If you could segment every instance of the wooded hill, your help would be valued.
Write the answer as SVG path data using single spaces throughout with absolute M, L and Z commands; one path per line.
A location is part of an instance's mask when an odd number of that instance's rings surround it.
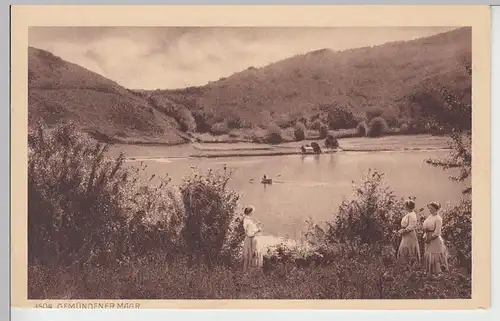
M 321 118 L 331 129 L 352 128 L 365 119 L 368 110 L 379 109 L 392 128 L 415 120 L 414 105 L 423 101 L 418 99 L 422 93 L 432 93 L 434 89 L 443 86 L 467 103 L 471 102 L 471 81 L 463 65 L 471 63 L 471 28 L 461 28 L 448 32 L 415 40 L 394 42 L 377 46 L 339 51 L 325 49 L 291 57 L 261 68 L 252 67 L 203 86 L 174 90 L 127 90 L 114 82 L 44 51 L 33 48 L 29 48 L 29 102 L 30 124 L 40 117 L 52 125 L 64 119 L 73 119 L 83 130 L 122 140 L 137 141 L 160 141 L 166 143 L 178 143 L 184 140 L 183 132 L 223 132 L 232 128 L 267 128 L 275 123 L 283 128 L 295 126 L 299 120 L 309 127 L 315 119 Z

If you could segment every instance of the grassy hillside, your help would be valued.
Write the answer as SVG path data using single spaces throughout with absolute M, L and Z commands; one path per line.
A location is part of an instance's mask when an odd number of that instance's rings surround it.
M 274 122 L 284 128 L 291 126 L 299 120 L 310 123 L 317 118 L 326 110 L 339 107 L 351 113 L 354 120 L 344 125 L 333 121 L 330 127 L 351 127 L 364 119 L 367 110 L 375 107 L 384 110 L 384 117 L 392 121 L 392 126 L 396 127 L 415 116 L 411 110 L 416 106 L 412 98 L 419 93 L 431 90 L 442 84 L 468 102 L 471 98 L 471 83 L 462 63 L 471 59 L 471 28 L 461 28 L 446 33 L 410 41 L 390 43 L 378 46 L 340 51 L 324 49 L 297 56 L 260 68 L 252 67 L 201 87 L 193 87 L 180 90 L 146 91 L 140 92 L 162 109 L 173 114 L 184 108 L 190 109 L 196 121 L 200 132 L 208 131 L 216 123 L 221 123 L 230 128 L 261 126 L 265 127 Z
M 464 68 L 464 62 L 471 62 L 471 28 L 461 28 L 446 33 L 410 41 L 390 43 L 378 46 L 338 51 L 324 49 L 292 57 L 261 68 L 252 67 L 201 87 L 191 87 L 178 90 L 134 91 L 121 87 L 116 83 L 84 68 L 61 59 L 43 50 L 29 48 L 29 125 L 41 118 L 51 125 L 71 119 L 83 130 L 100 139 L 125 142 L 151 142 L 173 144 L 185 142 L 186 132 L 208 133 L 217 135 L 224 140 L 244 139 L 258 142 L 267 141 L 262 137 L 274 137 L 282 129 L 283 140 L 295 140 L 295 127 L 299 121 L 306 125 L 307 137 L 320 137 L 328 129 L 352 129 L 369 117 L 382 116 L 391 128 L 402 128 L 426 122 L 420 118 L 422 108 L 428 109 L 439 108 L 440 101 L 432 98 L 436 89 L 442 85 L 469 104 L 471 99 L 471 80 Z M 210 140 L 211 135 L 197 135 L 205 140 Z
M 29 125 L 32 126 L 37 120 L 42 119 L 49 125 L 54 125 L 63 121 L 73 121 L 78 128 L 100 140 L 131 142 L 138 142 L 179 143 L 185 140 L 179 136 L 178 124 L 170 117 L 156 110 L 145 100 L 135 93 L 118 85 L 114 82 L 75 64 L 70 63 L 48 52 L 34 48 L 29 48 L 28 74 L 29 118 Z

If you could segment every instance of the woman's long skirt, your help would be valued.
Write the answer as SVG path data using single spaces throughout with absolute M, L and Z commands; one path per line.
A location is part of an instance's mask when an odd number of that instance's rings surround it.
M 256 267 L 258 258 L 257 255 L 256 242 L 255 237 L 250 237 L 246 236 L 244 240 L 243 247 L 243 270 L 245 273 L 248 269 Z
M 435 275 L 441 273 L 443 267 L 446 271 L 449 269 L 447 257 L 448 257 L 448 251 L 441 236 L 440 236 L 425 245 L 424 260 L 427 273 Z
M 411 231 L 411 232 L 403 235 L 400 244 L 397 255 L 399 262 L 419 262 L 421 258 L 417 235 L 415 231 Z

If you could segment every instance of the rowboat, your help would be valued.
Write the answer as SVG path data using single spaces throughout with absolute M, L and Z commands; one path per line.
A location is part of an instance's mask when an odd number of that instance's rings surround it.
M 262 184 L 272 184 L 272 179 L 270 178 L 263 178 L 261 181 Z

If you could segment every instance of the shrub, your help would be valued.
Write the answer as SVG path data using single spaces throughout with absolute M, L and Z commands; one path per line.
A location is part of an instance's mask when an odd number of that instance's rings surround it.
M 355 242 L 358 237 L 361 244 L 391 244 L 393 237 L 393 232 L 399 229 L 399 221 L 401 217 L 401 212 L 403 208 L 402 203 L 394 194 L 383 179 L 383 175 L 375 171 L 369 170 L 360 183 L 354 186 L 354 199 L 350 201 L 345 200 L 341 203 L 334 219 L 329 224 L 329 231 L 330 239 L 334 239 L 341 243 L 350 242 Z
M 305 139 L 306 137 L 305 131 L 306 133 L 306 128 L 304 124 L 302 123 L 297 123 L 295 127 L 294 136 L 296 141 L 301 141 Z
M 277 125 L 281 128 L 287 128 L 293 126 L 292 118 L 287 114 L 282 114 L 276 118 L 275 121 Z
M 190 262 L 202 263 L 207 264 L 210 268 L 223 262 L 228 262 L 231 254 L 241 242 L 243 234 L 238 234 L 238 223 L 242 218 L 237 215 L 237 204 L 239 197 L 236 193 L 228 189 L 227 184 L 231 175 L 230 171 L 225 170 L 215 172 L 210 169 L 206 175 L 195 174 L 185 179 L 180 188 L 185 210 L 185 220 L 182 234 Z
M 248 137 L 252 142 L 257 143 L 264 143 L 266 142 L 265 138 L 267 134 L 267 131 L 262 128 L 258 127 L 254 127 L 247 133 Z
M 196 131 L 196 123 L 195 119 L 190 111 L 186 108 L 181 108 L 177 111 L 176 116 L 176 118 L 179 124 L 182 131 L 188 132 L 192 132 Z
M 215 135 L 220 135 L 227 134 L 229 130 L 227 125 L 223 122 L 218 122 L 211 127 L 211 133 Z
M 294 141 L 296 140 L 295 135 L 295 128 L 293 127 L 288 127 L 290 128 L 282 129 L 281 132 L 282 140 L 283 142 L 288 141 Z
M 366 122 L 362 121 L 364 122 L 359 123 L 356 129 L 357 129 L 358 135 L 362 137 L 366 136 L 369 130 L 368 131 L 368 127 L 366 123 Z
M 319 252 L 309 243 L 281 242 L 281 243 L 269 246 L 264 254 L 264 270 L 269 271 L 274 269 L 278 269 L 282 266 L 289 266 L 301 268 L 308 267 L 314 265 L 318 265 L 322 262 L 323 255 Z
M 227 118 L 227 127 L 230 129 L 237 129 L 244 128 L 248 127 L 248 123 L 243 120 L 240 116 L 236 115 L 232 115 L 228 117 Z
M 309 125 L 310 125 L 308 116 L 303 112 L 295 112 L 291 114 L 291 119 L 292 123 L 299 123 L 299 122 L 305 125 L 307 129 Z
M 380 117 L 384 114 L 384 110 L 382 108 L 378 107 L 371 107 L 367 109 L 366 113 L 366 117 L 368 121 L 371 121 L 373 118 Z
M 202 110 L 197 110 L 192 113 L 196 124 L 196 128 L 197 132 L 204 133 L 210 132 L 213 123 L 212 121 L 213 115 L 209 114 Z
M 451 139 L 450 143 L 451 151 L 447 160 L 437 160 L 429 162 L 433 165 L 438 166 L 445 170 L 452 168 L 460 168 L 460 175 L 451 179 L 458 181 L 465 181 L 471 174 L 472 152 L 472 132 L 471 128 L 472 120 L 472 108 L 470 103 L 465 103 L 454 94 L 450 92 L 445 88 L 441 88 L 439 93 L 445 104 L 440 105 L 442 112 L 435 112 L 429 116 L 433 123 L 440 128 L 441 133 L 445 130 L 451 134 Z M 464 67 L 469 77 L 472 77 L 472 69 L 470 63 L 465 60 Z M 470 186 L 463 191 L 464 195 L 472 192 L 472 187 Z
M 450 176 L 451 179 L 455 181 L 462 182 L 466 180 L 470 177 L 472 169 L 472 132 L 468 131 L 462 132 L 454 131 L 451 136 L 449 145 L 451 150 L 445 159 L 426 159 L 427 163 L 437 167 L 440 167 L 444 170 L 448 170 L 454 168 L 459 168 L 459 176 Z M 472 191 L 472 187 L 468 186 L 463 192 L 465 194 L 470 194 Z
M 317 142 L 312 142 L 310 145 L 312 148 L 315 154 L 321 154 L 322 152 L 321 148 Z
M 334 129 L 345 129 L 354 128 L 357 123 L 354 116 L 350 110 L 345 106 L 342 105 L 338 106 L 331 106 L 328 110 L 328 122 L 329 128 Z
M 368 129 L 368 133 L 367 133 L 369 137 L 379 137 L 381 136 L 387 131 L 388 127 L 386 121 L 381 117 L 375 117 L 369 122 Z
M 408 133 L 410 128 L 408 124 L 406 123 L 402 123 L 400 127 L 400 132 L 403 133 Z
M 322 124 L 319 129 L 319 138 L 321 139 L 325 139 L 327 136 L 329 132 L 329 127 L 324 124 Z
M 333 135 L 328 135 L 325 140 L 325 147 L 328 148 L 332 149 L 334 148 L 338 148 L 339 146 L 337 139 L 332 136 Z
M 274 124 L 274 120 L 272 115 L 270 111 L 266 109 L 259 113 L 260 115 L 258 125 L 263 128 L 269 127 L 269 124 Z
M 273 124 L 272 124 L 268 127 L 267 132 L 265 138 L 265 142 L 272 144 L 279 144 L 283 142 L 283 138 L 281 130 L 277 125 Z
M 310 126 L 310 129 L 314 130 L 318 130 L 323 126 L 324 126 L 323 122 L 319 119 L 317 119 L 313 121 L 312 122 Z
M 175 245 L 180 227 L 181 210 L 169 185 L 169 178 L 161 178 L 156 186 L 150 182 L 140 184 L 139 177 L 140 168 L 128 170 L 123 167 L 124 161 L 123 154 L 114 160 L 106 157 L 108 146 L 93 142 L 78 134 L 72 125 L 59 126 L 52 130 L 46 129 L 42 123 L 28 133 L 28 263 L 56 264 L 61 268 L 75 264 L 94 264 L 109 265 L 128 258 L 133 250 L 129 246 L 130 242 L 129 223 L 133 215 L 140 210 L 144 211 L 143 232 L 141 241 L 146 248 L 152 244 L 149 240 L 154 236 L 161 237 L 165 241 L 156 245 L 164 247 Z M 158 223 L 162 228 L 155 229 Z
M 462 200 L 460 204 L 457 206 L 443 212 L 444 221 L 442 233 L 444 239 L 456 254 L 457 263 L 461 267 L 465 269 L 467 274 L 471 274 L 472 262 L 472 220 L 471 216 L 472 210 L 472 202 L 469 200 Z
M 400 120 L 399 122 L 398 116 L 395 111 L 394 109 L 388 109 L 383 112 L 382 116 L 387 122 L 388 127 L 391 128 L 398 128 Z

